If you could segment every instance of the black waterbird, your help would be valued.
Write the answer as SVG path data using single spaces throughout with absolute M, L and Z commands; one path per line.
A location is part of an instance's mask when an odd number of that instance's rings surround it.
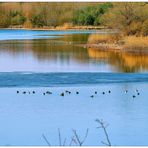
M 60 96 L 64 96 L 64 93 L 61 93 Z
M 79 93 L 77 90 L 76 94 L 80 94 Z
M 67 90 L 64 92 L 71 94 L 71 92 Z
M 133 95 L 133 99 L 134 98 L 137 96 Z
M 46 94 L 52 94 L 52 92 L 48 91 L 46 91 Z

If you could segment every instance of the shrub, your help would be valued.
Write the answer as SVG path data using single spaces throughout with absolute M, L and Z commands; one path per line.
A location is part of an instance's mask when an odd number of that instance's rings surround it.
M 142 27 L 141 34 L 145 36 L 147 36 L 148 34 L 148 20 L 147 20 L 143 22 Z
M 137 22 L 133 21 L 129 26 L 128 28 L 127 26 L 128 30 L 126 34 L 131 35 L 139 35 L 141 31 L 142 27 L 142 23 L 141 22 Z
M 85 8 L 78 10 L 75 12 L 74 13 L 74 18 L 73 20 L 74 24 L 81 25 L 100 25 L 101 23 L 100 19 L 101 15 L 102 15 L 106 12 L 107 12 L 108 9 L 112 7 L 112 3 L 103 3 L 105 4 L 101 4 L 96 6 L 89 6 Z
M 46 24 L 41 14 L 37 14 L 39 15 L 34 15 L 31 20 L 32 25 L 34 26 L 41 27 L 46 26 Z

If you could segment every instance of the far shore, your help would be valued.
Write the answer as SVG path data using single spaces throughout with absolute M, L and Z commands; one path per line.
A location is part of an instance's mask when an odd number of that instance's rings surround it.
M 54 31 L 55 30 L 57 31 L 60 30 L 58 31 L 63 30 L 65 31 L 66 30 L 103 30 L 101 29 L 106 30 L 110 30 L 103 26 L 80 26 L 66 27 L 62 26 L 52 27 L 35 27 L 31 28 L 27 27 L 19 27 L 11 26 L 13 27 L 0 28 L 1 29 L 11 29 L 18 30 L 22 29 L 23 30 L 49 30 Z
M 2 31 L 2 29 L 7 30 L 5 29 L 20 30 L 28 30 L 49 31 L 64 31 L 73 30 L 77 31 L 94 30 L 99 31 L 99 30 L 109 33 L 108 35 L 98 34 L 93 34 L 89 36 L 88 43 L 87 42 L 84 46 L 83 44 L 77 46 L 82 46 L 86 48 L 91 48 L 103 50 L 109 50 L 124 51 L 138 53 L 147 53 L 148 55 L 148 37 L 144 37 L 128 36 L 123 36 L 121 37 L 120 35 L 118 36 L 119 31 L 118 30 L 105 28 L 104 26 L 75 26 L 66 28 L 62 26 L 53 27 L 31 28 L 20 27 L 16 26 L 11 26 L 13 27 L 4 28 L 0 28 Z M 114 35 L 109 35 L 110 33 L 113 34 L 115 33 L 117 36 L 114 37 Z

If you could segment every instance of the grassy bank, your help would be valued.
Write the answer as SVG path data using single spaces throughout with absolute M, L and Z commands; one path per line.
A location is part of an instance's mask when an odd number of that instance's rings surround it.
M 124 36 L 117 34 L 113 34 L 107 35 L 109 34 L 103 35 L 97 34 L 93 34 L 89 36 L 88 41 L 88 46 L 91 47 L 106 49 L 110 50 L 111 49 L 117 49 L 127 51 L 138 52 L 142 51 L 146 51 L 147 50 L 148 52 L 148 36 L 143 36 L 139 37 L 133 36 Z

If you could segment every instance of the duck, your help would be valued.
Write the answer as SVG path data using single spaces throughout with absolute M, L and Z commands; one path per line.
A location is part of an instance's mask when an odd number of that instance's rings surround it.
M 60 96 L 64 96 L 64 93 L 61 93 Z
M 64 92 L 71 94 L 71 92 L 67 90 Z
M 133 99 L 134 98 L 137 96 L 133 95 Z
M 79 93 L 77 90 L 76 94 L 80 94 Z
M 52 92 L 48 91 L 46 91 L 46 94 L 52 94 Z

